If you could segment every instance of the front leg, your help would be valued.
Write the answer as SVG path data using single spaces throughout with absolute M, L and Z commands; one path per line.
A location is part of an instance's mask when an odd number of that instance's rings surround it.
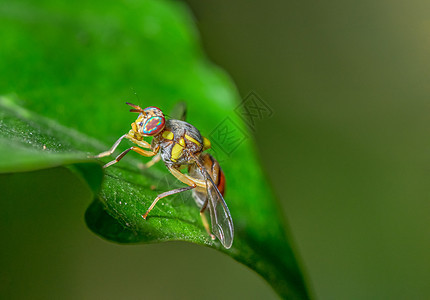
M 128 132 L 130 133 L 125 134 L 118 139 L 112 146 L 109 150 L 103 152 L 93 157 L 96 158 L 100 158 L 108 156 L 113 154 L 113 153 L 119 145 L 121 141 L 125 138 L 129 139 L 132 142 L 136 144 L 140 147 L 148 149 L 151 149 L 151 145 L 143 139 L 141 140 L 136 139 L 132 133 L 133 132 Z
M 95 158 L 99 158 L 111 155 L 116 149 L 119 145 L 121 141 L 125 138 L 129 139 L 132 142 L 143 148 L 151 149 L 151 145 L 143 139 L 141 140 L 135 138 L 131 131 L 130 133 L 125 134 L 118 139 L 109 150 L 101 153 L 95 156 Z M 128 149 L 124 151 L 115 158 L 115 160 L 109 162 L 102 167 L 106 168 L 120 161 L 128 152 L 132 150 L 144 156 L 149 157 L 155 156 L 158 152 L 158 148 L 154 151 L 150 151 L 142 149 L 136 146 L 133 146 Z
M 120 143 L 123 139 L 128 137 L 128 134 L 125 134 L 119 138 L 108 151 L 103 152 L 93 157 L 96 158 L 100 158 L 111 155 L 116 149 Z
M 128 133 L 126 136 L 127 140 L 128 139 L 132 142 L 136 144 L 140 147 L 142 148 L 151 149 L 151 145 L 142 138 L 143 139 L 138 139 L 134 137 L 135 136 L 131 134 L 132 132 Z
M 157 154 L 156 152 L 144 150 L 136 146 L 133 146 L 124 151 L 120 154 L 113 160 L 104 165 L 103 168 L 105 168 L 109 167 L 114 164 L 120 161 L 128 152 L 132 150 L 140 154 L 141 155 L 148 157 L 151 157 Z

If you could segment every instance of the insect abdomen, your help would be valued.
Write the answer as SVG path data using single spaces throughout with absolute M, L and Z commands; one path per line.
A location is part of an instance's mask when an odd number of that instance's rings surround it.
M 210 154 L 206 153 L 202 153 L 200 157 L 204 167 L 209 174 L 212 178 L 216 186 L 222 195 L 224 196 L 226 182 L 224 174 L 219 164 Z M 189 167 L 189 174 L 194 177 L 200 179 L 204 179 L 199 170 L 194 164 Z

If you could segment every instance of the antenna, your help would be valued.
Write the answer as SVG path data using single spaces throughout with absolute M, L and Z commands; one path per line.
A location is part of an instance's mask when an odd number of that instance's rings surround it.
M 134 108 L 129 110 L 131 111 L 129 112 L 133 112 L 144 113 L 142 114 L 146 115 L 144 111 L 140 106 L 132 104 L 133 103 L 126 102 L 126 104 L 131 106 Z M 136 97 L 139 102 L 140 102 L 139 96 L 138 95 L 134 88 L 135 87 L 131 87 L 132 90 Z
M 138 101 L 138 103 L 140 103 L 140 99 L 135 89 L 133 88 L 135 87 L 131 87 L 132 90 L 134 95 L 135 95 Z

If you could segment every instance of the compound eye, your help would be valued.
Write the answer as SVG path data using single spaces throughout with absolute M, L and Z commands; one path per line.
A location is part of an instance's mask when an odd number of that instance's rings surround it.
M 165 119 L 164 115 L 161 110 L 156 107 L 148 107 L 144 110 L 147 116 L 149 116 L 145 123 L 142 127 L 142 133 L 143 135 L 152 136 L 157 134 L 161 131 L 162 131 L 165 125 Z
M 142 134 L 150 136 L 158 134 L 164 127 L 165 125 L 165 121 L 164 117 L 154 116 L 147 120 L 142 128 Z

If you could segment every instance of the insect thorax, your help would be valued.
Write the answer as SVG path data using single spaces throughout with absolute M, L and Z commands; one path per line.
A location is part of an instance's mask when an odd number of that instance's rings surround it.
M 198 129 L 186 122 L 178 120 L 167 120 L 164 131 L 153 139 L 153 148 L 158 146 L 160 147 L 161 157 L 166 164 L 171 165 L 175 164 L 180 165 L 189 164 L 193 162 L 192 154 L 198 155 L 203 149 L 203 139 Z

